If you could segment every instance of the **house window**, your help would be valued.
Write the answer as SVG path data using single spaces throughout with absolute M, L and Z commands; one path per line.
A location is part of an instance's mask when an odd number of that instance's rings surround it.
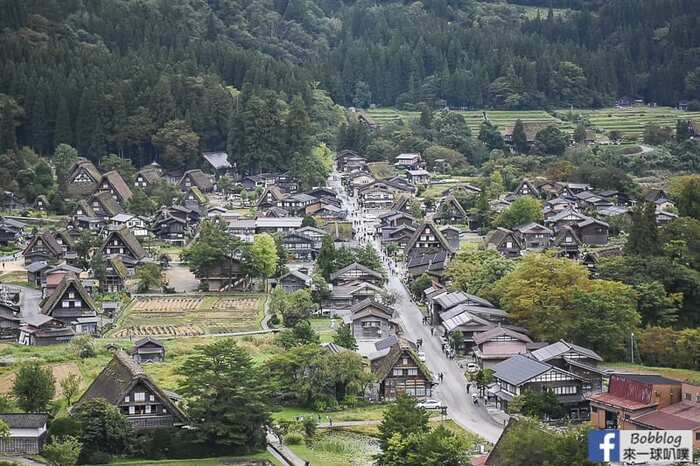
M 150 405 L 146 405 L 145 408 L 145 412 L 146 414 L 150 414 L 151 410 L 151 406 Z
M 145 393 L 143 392 L 138 392 L 134 393 L 134 401 L 137 402 L 144 402 L 145 400 Z
M 155 399 L 154 395 L 150 395 L 149 397 L 149 401 L 155 401 Z
M 404 357 L 402 361 L 403 366 L 404 365 L 407 365 L 408 363 L 408 358 Z
M 135 414 L 135 407 L 133 406 L 129 406 L 129 414 L 131 415 Z
M 696 432 L 695 435 L 695 439 L 696 441 L 700 441 L 700 432 Z
M 692 397 L 690 393 L 686 393 L 685 395 L 685 399 L 689 401 L 693 398 Z
M 510 248 L 509 249 L 513 247 L 513 243 L 509 241 L 510 242 L 506 242 L 506 248 Z
M 408 375 L 411 376 L 416 376 L 417 374 L 417 368 L 409 368 L 408 371 Z
M 396 376 L 402 376 L 403 374 L 403 373 L 402 369 L 398 368 L 394 368 L 393 371 L 393 375 Z
M 74 299 L 75 297 L 75 293 L 72 291 L 70 291 L 69 294 L 69 299 Z
M 69 306 L 69 301 L 65 300 L 63 300 L 61 306 L 63 308 L 68 308 Z
M 130 397 L 127 395 L 126 397 L 125 395 L 124 402 L 127 403 L 130 401 Z

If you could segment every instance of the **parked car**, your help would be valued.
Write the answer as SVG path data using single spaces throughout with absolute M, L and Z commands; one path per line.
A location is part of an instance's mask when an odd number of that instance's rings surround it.
M 436 400 L 429 399 L 418 403 L 417 402 L 417 406 L 426 409 L 438 409 L 442 408 L 442 404 L 440 401 Z
M 467 364 L 467 372 L 470 373 L 474 373 L 479 371 L 480 370 L 479 366 L 475 363 L 472 362 Z

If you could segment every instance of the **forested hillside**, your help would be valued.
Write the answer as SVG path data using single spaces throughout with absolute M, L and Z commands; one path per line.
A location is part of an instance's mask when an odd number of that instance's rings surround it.
M 184 147 L 185 152 L 164 161 L 166 166 L 183 167 L 190 163 L 186 148 L 229 149 L 240 163 L 246 154 L 270 150 L 256 145 L 260 137 L 283 129 L 294 95 L 303 99 L 296 109 L 310 115 L 309 139 L 327 141 L 338 116 L 323 90 L 338 104 L 364 106 L 370 104 L 409 106 L 419 104 L 509 108 L 580 107 L 608 105 L 621 96 L 638 96 L 648 101 L 674 106 L 679 99 L 700 99 L 700 21 L 695 0 L 617 0 L 613 2 L 559 2 L 555 6 L 573 9 L 535 16 L 523 14 L 520 7 L 504 3 L 463 0 L 426 0 L 422 2 L 323 0 L 0 0 L 0 150 L 27 145 L 46 155 L 61 141 L 76 146 L 81 154 L 96 160 L 110 152 L 128 156 L 138 165 L 148 162 L 167 145 Z M 277 163 L 286 167 L 290 160 L 269 155 L 256 169 Z M 524 4 L 542 6 L 540 1 L 517 1 Z

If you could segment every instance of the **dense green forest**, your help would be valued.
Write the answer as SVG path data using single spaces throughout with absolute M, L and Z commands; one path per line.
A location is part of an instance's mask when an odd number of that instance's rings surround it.
M 611 2 L 572 0 L 553 2 L 518 0 L 520 4 L 572 8 L 535 16 L 523 15 L 519 7 L 503 3 L 465 0 L 425 0 L 421 2 L 327 0 L 0 0 L 0 151 L 26 145 L 48 155 L 60 141 L 76 146 L 80 154 L 96 160 L 111 152 L 126 156 L 141 166 L 173 146 L 215 150 L 228 148 L 241 164 L 249 151 L 274 154 L 250 169 L 291 165 L 280 130 L 289 131 L 288 115 L 294 110 L 310 117 L 301 146 L 332 140 L 330 134 L 339 117 L 330 99 L 341 105 L 417 105 L 513 108 L 580 107 L 610 105 L 619 96 L 638 96 L 652 103 L 675 105 L 679 99 L 700 100 L 700 23 L 696 0 L 618 0 Z M 192 165 L 186 150 L 164 163 L 176 169 Z M 274 140 L 257 147 L 258 139 L 275 133 Z

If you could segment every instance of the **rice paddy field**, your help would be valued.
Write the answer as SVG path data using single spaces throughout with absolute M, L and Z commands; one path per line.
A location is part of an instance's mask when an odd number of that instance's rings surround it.
M 628 136 L 641 136 L 646 125 L 650 123 L 655 123 L 661 126 L 668 126 L 675 127 L 676 121 L 680 119 L 700 120 L 700 112 L 687 112 L 668 107 L 643 107 L 591 109 L 585 110 L 573 109 L 573 115 L 581 115 L 587 122 L 590 128 L 601 134 L 616 130 Z M 570 109 L 561 109 L 552 113 L 542 110 L 517 111 L 497 110 L 459 111 L 465 118 L 473 134 L 477 133 L 485 112 L 489 120 L 501 130 L 513 125 L 517 119 L 527 122 L 553 125 L 566 132 L 573 132 L 575 125 L 571 122 L 564 119 L 569 113 Z M 378 125 L 385 125 L 397 120 L 409 121 L 419 117 L 419 112 L 405 111 L 389 108 L 367 109 L 367 113 Z
M 681 119 L 688 120 L 700 120 L 700 112 L 686 112 L 668 107 L 631 107 L 627 108 L 613 108 L 594 110 L 574 110 L 574 114 L 580 114 L 588 121 L 593 128 L 607 132 L 615 130 L 619 131 L 626 135 L 632 135 L 641 136 L 646 125 L 650 123 L 655 123 L 661 126 L 675 127 L 677 120 Z M 559 113 L 569 112 L 567 110 L 563 110 Z
M 115 338 L 139 338 L 144 336 L 165 337 L 187 337 L 213 334 L 239 332 L 259 330 L 265 299 L 265 295 L 239 294 L 230 295 L 189 295 L 142 297 L 137 297 L 127 310 L 116 328 L 109 336 Z
M 525 122 L 551 124 L 563 129 L 573 131 L 573 125 L 557 118 L 542 110 L 515 111 L 487 110 L 483 111 L 457 111 L 464 116 L 467 123 L 473 133 L 477 133 L 480 125 L 483 120 L 483 112 L 485 112 L 490 121 L 501 129 L 512 126 L 518 118 Z M 398 110 L 393 108 L 378 108 L 366 110 L 367 114 L 379 125 L 385 125 L 397 120 L 409 121 L 420 117 L 420 112 Z

